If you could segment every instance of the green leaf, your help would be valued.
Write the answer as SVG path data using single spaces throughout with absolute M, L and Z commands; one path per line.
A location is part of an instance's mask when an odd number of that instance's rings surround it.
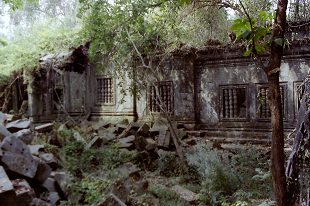
M 269 20 L 272 21 L 273 17 L 272 13 L 270 13 L 269 16 Z
M 243 31 L 241 35 L 241 36 L 246 38 L 250 33 L 250 30 L 248 29 L 244 31 Z
M 252 50 L 252 48 L 248 50 L 244 53 L 244 56 L 249 56 L 251 54 Z
M 190 0 L 186 0 L 186 4 L 188 5 L 192 2 Z
M 248 22 L 247 21 L 245 25 L 247 29 L 251 29 L 251 24 Z
M 241 29 L 240 24 L 241 23 L 236 23 L 238 24 L 234 24 L 230 29 L 231 31 L 235 31 L 236 30 Z
M 283 41 L 282 38 L 278 38 L 274 40 L 276 44 L 279 44 L 277 45 L 281 46 L 283 45 Z
M 264 35 L 265 36 L 267 31 L 269 28 L 264 29 L 266 28 L 257 28 L 256 32 L 255 30 L 255 35 L 254 40 L 255 42 L 259 40 L 259 38 L 263 36 Z
M 248 43 L 253 39 L 254 33 L 251 33 L 247 40 L 247 44 Z
M 182 8 L 185 4 L 185 0 L 181 0 L 180 4 Z
M 266 15 L 266 12 L 265 11 L 261 11 L 260 14 L 262 16 Z
M 242 21 L 242 19 L 237 19 L 233 22 L 237 23 L 241 23 Z

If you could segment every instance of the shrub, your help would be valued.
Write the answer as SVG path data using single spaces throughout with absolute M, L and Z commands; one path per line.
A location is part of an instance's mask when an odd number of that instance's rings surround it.
M 174 152 L 166 151 L 168 152 L 164 152 L 162 156 L 159 158 L 158 163 L 158 170 L 159 174 L 166 176 L 177 176 L 182 173 L 182 168 L 180 159 L 177 157 L 176 157 Z
M 236 155 L 232 155 L 225 151 L 213 149 L 211 144 L 201 144 L 194 147 L 192 152 L 187 155 L 188 164 L 196 170 L 200 176 L 201 184 L 202 188 L 199 195 L 200 201 L 210 205 L 216 205 L 222 202 L 228 197 L 238 190 L 242 190 L 246 191 L 247 198 L 270 197 L 272 189 L 272 184 L 269 173 L 270 174 L 266 160 L 261 160 L 255 148 L 242 149 L 238 150 Z

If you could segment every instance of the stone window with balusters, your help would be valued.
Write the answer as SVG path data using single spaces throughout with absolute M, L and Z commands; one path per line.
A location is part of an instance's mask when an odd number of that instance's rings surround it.
M 159 94 L 163 103 L 164 104 L 166 108 L 168 113 L 172 113 L 173 111 L 173 82 L 171 81 L 165 81 L 157 83 L 156 82 L 155 86 L 158 86 L 159 83 Z M 156 90 L 154 86 L 150 86 L 149 89 L 149 99 L 148 97 L 149 103 L 149 111 L 152 112 L 161 112 L 159 105 L 155 102 L 159 102 L 156 98 Z
M 97 79 L 98 97 L 97 103 L 99 104 L 106 105 L 114 105 L 115 103 L 115 97 L 114 86 L 114 82 L 112 78 L 106 78 L 100 77 L 98 78 Z
M 245 85 L 222 85 L 224 86 L 220 86 L 221 98 L 221 114 L 222 120 L 239 120 L 246 119 L 247 115 L 247 86 Z

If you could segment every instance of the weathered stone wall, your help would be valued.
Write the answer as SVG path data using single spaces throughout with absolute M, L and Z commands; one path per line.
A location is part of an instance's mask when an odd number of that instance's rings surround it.
M 183 122 L 195 122 L 195 106 L 194 102 L 195 94 L 195 78 L 194 63 L 193 58 L 189 57 L 186 58 L 175 56 L 167 60 L 160 62 L 159 69 L 159 73 L 160 81 L 164 83 L 167 82 L 172 82 L 173 91 L 171 95 L 172 106 L 172 110 L 170 114 L 178 121 Z M 148 89 L 141 94 L 141 97 L 138 102 L 137 111 L 139 118 L 147 118 L 153 117 L 161 113 L 156 111 L 157 112 L 150 111 L 150 84 L 148 84 Z
M 91 69 L 93 73 L 92 78 L 92 90 L 95 92 L 92 98 L 92 104 L 93 102 L 91 117 L 92 120 L 101 121 L 112 121 L 116 122 L 126 118 L 132 121 L 134 118 L 134 111 L 133 109 L 134 105 L 133 96 L 128 91 L 131 84 L 131 81 L 129 77 L 127 72 L 123 72 L 123 77 L 117 79 L 113 78 L 110 74 L 112 73 L 114 65 L 110 63 L 110 66 L 103 71 L 99 71 L 95 72 L 96 69 L 94 65 Z M 111 102 L 106 103 L 100 102 L 99 97 L 99 93 L 105 93 L 105 87 L 104 91 L 100 90 L 100 80 L 97 79 L 106 79 L 110 79 L 109 85 L 112 87 L 108 90 L 113 92 L 107 98 L 113 98 Z M 127 90 L 126 95 L 121 92 L 122 88 L 125 92 Z M 105 96 L 107 94 L 102 94 Z

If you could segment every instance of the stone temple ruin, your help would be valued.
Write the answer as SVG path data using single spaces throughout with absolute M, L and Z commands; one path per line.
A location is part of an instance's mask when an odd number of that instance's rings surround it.
M 200 130 L 204 136 L 222 138 L 243 138 L 268 139 L 271 133 L 270 112 L 267 97 L 268 93 L 267 78 L 263 71 L 258 69 L 250 58 L 242 56 L 246 47 L 232 44 L 224 46 L 219 45 L 214 42 L 209 42 L 205 49 L 176 51 L 170 58 L 162 61 L 160 65 L 160 94 L 169 113 L 176 121 L 184 124 L 188 130 Z M 120 80 L 104 74 L 98 75 L 95 66 L 90 64 L 87 51 L 89 43 L 66 54 L 58 54 L 45 56 L 40 59 L 40 71 L 32 75 L 33 79 L 28 81 L 27 94 L 21 92 L 17 84 L 12 86 L 11 99 L 7 106 L 7 111 L 11 110 L 18 111 L 22 105 L 22 100 L 27 100 L 29 117 L 34 122 L 50 122 L 56 120 L 60 114 L 75 117 L 83 116 L 88 113 L 90 120 L 101 120 L 126 118 L 132 120 L 137 117 L 141 120 L 149 121 L 160 113 L 151 94 L 155 92 L 154 87 L 149 86 L 147 91 L 143 91 L 139 99 L 130 95 L 124 96 L 125 103 L 120 103 L 122 96 L 118 84 Z M 298 87 L 304 79 L 310 64 L 309 54 L 310 55 L 308 26 L 304 26 L 297 31 L 297 27 L 292 28 L 288 27 L 287 36 L 291 40 L 298 32 L 305 36 L 301 39 L 292 41 L 290 45 L 284 47 L 284 55 L 280 70 L 280 79 L 285 133 L 292 131 L 295 125 L 299 102 L 297 92 Z M 126 79 L 126 87 L 131 84 L 130 80 Z M 269 58 L 266 53 L 265 58 Z

